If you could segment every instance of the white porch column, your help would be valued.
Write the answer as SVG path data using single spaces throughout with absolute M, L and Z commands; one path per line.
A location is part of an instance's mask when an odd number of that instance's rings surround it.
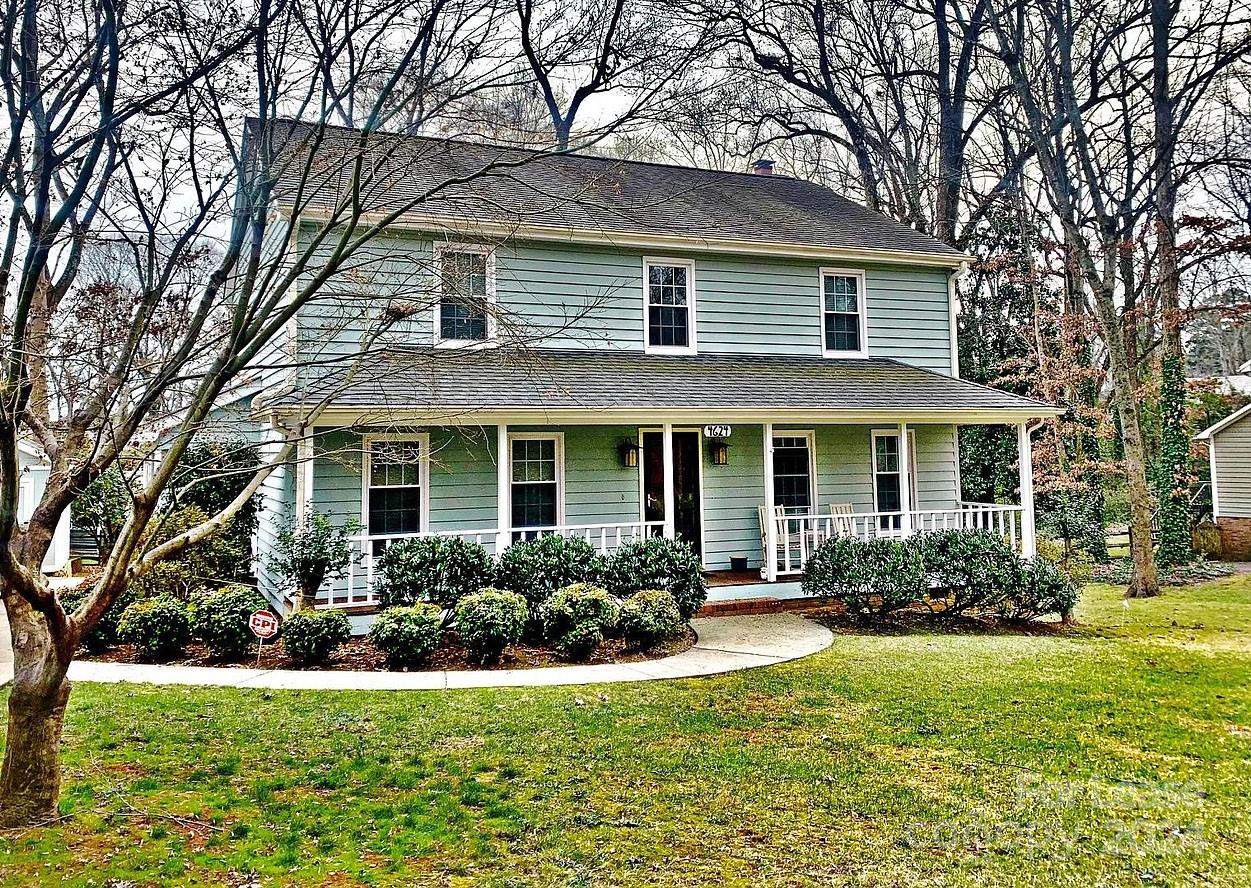
M 1032 558 L 1036 555 L 1036 534 L 1032 462 L 1032 443 L 1030 431 L 1025 421 L 1017 425 L 1020 502 L 1022 508 L 1021 523 L 1021 549 L 1023 557 Z
M 674 495 L 675 487 L 673 456 L 673 432 L 672 423 L 666 422 L 663 426 L 663 462 L 664 466 L 663 481 L 665 513 L 663 534 L 667 538 L 672 539 L 676 537 L 675 520 L 675 499 Z
M 496 555 L 502 553 L 510 543 L 511 537 L 511 476 L 510 472 L 511 456 L 509 445 L 507 424 L 501 423 L 497 425 L 496 457 L 497 461 L 497 520 Z
M 773 423 L 765 423 L 763 427 L 764 498 L 765 532 L 764 531 L 765 549 L 763 555 L 765 568 L 764 579 L 769 582 L 776 580 L 777 574 L 777 527 L 774 518 L 775 486 L 773 467 Z
M 901 511 L 900 526 L 902 536 L 910 536 L 913 530 L 912 511 L 915 507 L 912 498 L 911 450 L 907 423 L 898 423 L 900 496 Z
M 309 510 L 311 506 L 314 493 L 314 450 L 311 429 L 302 429 L 296 442 L 295 491 L 295 521 L 297 528 L 303 528 Z

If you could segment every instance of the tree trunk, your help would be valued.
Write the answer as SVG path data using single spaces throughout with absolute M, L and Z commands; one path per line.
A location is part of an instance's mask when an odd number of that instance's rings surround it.
M 8 702 L 8 721 L 3 765 L 0 771 L 0 828 L 32 826 L 54 819 L 57 815 L 60 786 L 60 746 L 64 715 L 70 692 L 70 684 L 66 677 L 70 657 L 61 652 L 64 646 L 55 643 L 45 617 L 14 595 L 6 602 L 13 641 L 14 679 Z

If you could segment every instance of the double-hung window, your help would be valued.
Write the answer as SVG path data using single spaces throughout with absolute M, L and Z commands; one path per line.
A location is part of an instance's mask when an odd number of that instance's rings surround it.
M 494 339 L 495 325 L 492 314 L 495 297 L 494 253 L 487 247 L 475 245 L 439 244 L 436 248 L 436 268 L 439 290 L 439 302 L 435 320 L 435 337 L 437 342 L 450 344 L 487 343 Z
M 561 524 L 563 516 L 563 443 L 559 435 L 537 434 L 523 434 L 512 437 L 510 442 L 511 460 L 510 479 L 511 519 L 514 539 L 529 538 L 539 535 L 541 528 L 552 528 Z
M 647 259 L 644 265 L 645 350 L 650 352 L 691 353 L 696 352 L 694 262 L 684 260 Z
M 872 459 L 875 511 L 883 513 L 900 513 L 902 509 L 902 499 L 900 447 L 899 434 L 890 432 L 872 432 Z M 910 497 L 914 509 L 916 504 L 915 436 L 909 431 L 909 467 Z M 889 514 L 878 517 L 879 527 L 884 530 L 899 530 L 901 526 L 901 514 Z
M 863 357 L 867 355 L 867 330 L 864 297 L 864 274 L 859 271 L 832 269 L 821 269 L 822 324 L 823 352 L 826 356 Z
M 426 440 L 423 435 L 369 440 L 366 441 L 366 500 L 365 517 L 370 536 L 420 533 L 425 529 L 424 510 L 426 454 Z
M 815 498 L 813 488 L 812 437 L 805 433 L 784 433 L 773 436 L 774 505 L 783 507 L 788 514 L 807 514 L 812 511 Z

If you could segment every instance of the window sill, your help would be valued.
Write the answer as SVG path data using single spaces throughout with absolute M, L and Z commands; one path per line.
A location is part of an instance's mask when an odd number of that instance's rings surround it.
M 851 351 L 845 351 L 823 350 L 822 357 L 826 358 L 857 359 L 868 359 L 869 355 L 867 351 L 863 350 Z
M 484 340 L 472 340 L 438 339 L 434 341 L 434 348 L 451 349 L 480 350 L 495 348 L 499 346 L 499 340 L 492 338 Z
M 679 347 L 651 346 L 649 345 L 644 347 L 644 354 L 669 355 L 697 355 L 699 351 L 694 347 Z

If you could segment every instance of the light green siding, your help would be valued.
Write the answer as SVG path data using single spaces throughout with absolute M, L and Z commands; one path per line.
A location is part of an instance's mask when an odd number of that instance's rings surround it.
M 643 346 L 643 251 L 573 245 L 509 242 L 496 247 L 496 291 L 501 339 L 516 346 L 642 350 Z M 701 353 L 822 355 L 821 325 L 820 262 L 782 258 L 703 254 L 669 255 L 694 260 L 697 343 Z M 355 354 L 374 335 L 387 344 L 428 345 L 432 340 L 437 299 L 431 241 L 395 232 L 374 240 L 325 286 L 315 302 L 301 313 L 301 351 L 306 357 Z M 947 272 L 942 269 L 874 264 L 854 266 L 865 272 L 869 355 L 900 360 L 945 373 L 951 368 Z M 399 305 L 412 313 L 400 321 L 385 321 L 387 305 Z
M 761 555 L 758 507 L 764 502 L 763 426 L 735 426 L 729 442 L 729 460 L 726 466 L 711 465 L 707 443 L 703 441 L 704 559 L 706 567 L 715 570 L 729 569 L 731 556 L 748 556 L 750 566 L 759 567 Z
M 632 427 L 592 426 L 572 426 L 565 429 L 565 517 L 568 524 L 617 523 L 638 521 L 640 515 L 638 470 L 621 467 L 618 445 L 625 440 L 637 440 L 637 429 Z

